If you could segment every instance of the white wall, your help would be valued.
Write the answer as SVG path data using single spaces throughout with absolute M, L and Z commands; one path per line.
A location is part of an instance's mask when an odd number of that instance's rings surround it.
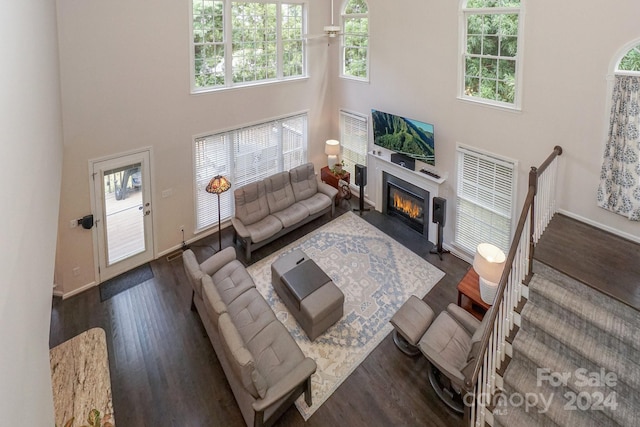
M 0 254 L 0 424 L 51 426 L 54 422 L 48 345 L 62 160 L 62 135 L 54 0 L 30 0 L 14 2 L 7 1 L 0 3 L 0 49 L 3 59 L 0 69 L 0 182 L 2 205 L 0 221 L 3 225 Z
M 607 126 L 607 77 L 610 60 L 624 44 L 640 37 L 637 19 L 640 14 L 640 2 L 633 0 L 610 2 L 568 0 L 560 2 L 549 0 L 525 1 L 523 96 L 522 112 L 514 112 L 478 105 L 456 99 L 457 94 L 459 27 L 459 1 L 415 0 L 404 2 L 401 8 L 397 3 L 380 0 L 367 0 L 370 8 L 371 30 L 371 79 L 368 85 L 335 78 L 337 106 L 366 114 L 373 108 L 433 123 L 435 127 L 437 169 L 450 175 L 444 189 L 449 204 L 445 243 L 453 239 L 455 211 L 455 147 L 458 142 L 518 160 L 520 169 L 518 211 L 522 206 L 529 167 L 540 164 L 557 144 L 564 148 L 559 207 L 569 213 L 640 240 L 640 227 L 617 215 L 596 207 L 596 194 Z
M 311 135 L 310 159 L 320 166 L 324 164 L 323 144 L 325 139 L 338 137 L 338 108 L 345 108 L 368 115 L 371 107 L 435 124 L 437 168 L 450 176 L 441 193 L 449 202 L 445 243 L 453 238 L 455 187 L 455 146 L 458 142 L 520 160 L 519 186 L 522 194 L 530 166 L 540 164 L 556 144 L 564 146 L 562 186 L 559 197 L 561 209 L 640 239 L 638 225 L 596 207 L 595 197 L 606 128 L 606 79 L 611 58 L 623 44 L 640 36 L 636 18 L 640 15 L 640 4 L 635 0 L 608 2 L 568 0 L 559 3 L 549 0 L 526 1 L 522 112 L 511 112 L 457 100 L 459 2 L 450 0 L 410 0 L 400 3 L 378 0 L 368 0 L 371 18 L 371 82 L 365 83 L 338 79 L 338 44 L 321 39 L 310 44 L 310 80 L 196 95 L 189 95 L 189 0 L 114 0 L 58 0 L 62 96 L 65 139 L 63 181 L 55 278 L 65 295 L 95 281 L 92 234 L 80 228 L 69 229 L 68 221 L 90 212 L 88 160 L 145 146 L 153 146 L 153 185 L 156 255 L 179 245 L 181 238 L 176 226 L 186 223 L 187 239 L 193 238 L 194 225 L 191 147 L 192 135 L 229 128 L 303 110 L 309 110 Z M 310 33 L 318 33 L 329 20 L 329 0 L 311 0 L 310 5 Z M 161 192 L 173 188 L 173 196 L 163 199 Z M 71 275 L 74 267 L 80 267 L 79 277 Z
M 147 146 L 153 149 L 152 169 L 156 255 L 179 245 L 183 238 L 176 228 L 184 223 L 187 241 L 193 237 L 194 223 L 192 136 L 206 132 L 213 132 L 302 111 L 309 111 L 310 139 L 309 159 L 318 165 L 327 160 L 322 151 L 330 129 L 325 126 L 330 109 L 325 105 L 329 80 L 325 72 L 330 50 L 325 41 L 315 40 L 310 43 L 310 79 L 194 95 L 190 95 L 190 9 L 188 0 L 110 0 L 58 0 L 58 8 L 63 115 L 65 138 L 64 165 L 56 280 L 66 295 L 97 280 L 94 273 L 92 234 L 81 228 L 69 229 L 69 221 L 90 212 L 88 160 Z M 309 5 L 310 33 L 320 33 L 329 13 L 328 0 L 321 3 L 315 0 Z M 160 194 L 167 189 L 173 189 L 173 196 L 163 199 Z M 72 269 L 80 267 L 80 274 L 74 278 Z

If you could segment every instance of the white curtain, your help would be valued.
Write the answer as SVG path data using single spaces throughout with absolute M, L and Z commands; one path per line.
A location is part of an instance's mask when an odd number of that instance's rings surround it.
M 610 125 L 607 145 L 605 150 L 599 186 L 597 196 L 598 206 L 627 217 L 629 220 L 640 221 L 640 76 L 630 76 L 616 75 L 613 93 Z

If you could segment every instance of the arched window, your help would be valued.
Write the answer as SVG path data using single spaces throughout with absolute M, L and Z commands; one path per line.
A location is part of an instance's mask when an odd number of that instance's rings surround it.
M 368 7 L 365 0 L 348 0 L 342 14 L 342 28 L 341 65 L 342 63 L 341 75 L 344 77 L 364 80 L 368 80 L 369 60 L 369 30 Z
M 618 64 L 616 68 L 616 72 L 623 73 L 627 71 L 636 72 L 640 73 L 640 44 L 638 44 L 631 48 L 621 59 Z
M 614 80 L 612 88 L 610 123 L 604 155 L 597 197 L 598 206 L 624 216 L 633 221 L 640 221 L 640 41 L 635 41 L 630 48 L 625 48 L 614 67 Z
M 461 78 L 459 94 L 460 98 L 512 108 L 519 108 L 520 104 L 519 86 L 521 65 L 522 9 L 521 3 L 525 0 L 461 0 L 463 20 L 460 25 L 463 39 L 461 46 Z

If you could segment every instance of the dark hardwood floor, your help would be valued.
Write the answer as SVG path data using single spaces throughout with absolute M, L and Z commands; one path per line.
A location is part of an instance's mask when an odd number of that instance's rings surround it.
M 535 250 L 534 258 L 640 311 L 640 246 L 636 243 L 560 214 L 556 214 L 540 239 Z
M 66 300 L 53 298 L 50 343 L 52 347 L 92 327 L 100 327 L 106 330 L 115 418 L 118 427 L 143 426 L 240 426 L 244 423 L 198 314 L 190 310 L 191 291 L 183 271 L 182 258 L 169 261 L 165 258 L 152 261 L 153 279 L 123 292 L 104 302 L 100 302 L 98 286 Z M 427 377 L 427 362 L 423 357 L 409 358 L 396 349 L 390 334 L 315 413 L 306 424 L 310 426 L 346 425 L 351 426 L 411 426 L 415 425 L 448 426 L 462 425 L 462 419 L 443 405 L 432 390 Z M 424 298 L 437 313 L 457 298 L 456 286 L 470 266 L 449 253 L 441 259 L 429 253 L 431 245 L 418 234 L 393 220 L 374 211 L 363 213 L 363 218 L 382 230 L 446 273 L 445 277 Z M 252 262 L 259 260 L 330 220 L 329 214 L 254 252 Z M 214 234 L 191 245 L 200 261 L 211 255 L 218 246 L 218 235 Z M 277 424 L 283 426 L 306 425 L 293 405 Z M 336 214 L 342 214 L 357 206 L 357 199 L 343 202 Z M 223 247 L 232 245 L 232 227 L 223 230 Z M 246 264 L 242 251 L 238 250 L 239 258 Z

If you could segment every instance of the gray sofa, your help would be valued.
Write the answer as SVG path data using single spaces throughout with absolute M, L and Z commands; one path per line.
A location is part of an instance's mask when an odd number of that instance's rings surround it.
M 244 267 L 236 258 L 235 248 L 229 247 L 199 264 L 193 252 L 189 250 L 182 252 L 185 271 L 193 289 L 192 308 L 197 309 L 233 392 L 247 426 L 271 426 L 303 392 L 307 403 L 311 407 L 311 375 L 317 370 L 315 361 L 306 357 L 282 323 L 278 320 L 268 304 L 256 288 L 252 279 Z
M 335 208 L 334 201 L 338 191 L 327 184 L 318 181 L 312 163 L 308 163 L 290 170 L 273 175 L 262 180 L 239 188 L 234 191 L 235 207 L 235 214 L 232 220 L 234 231 L 234 244 L 239 238 L 245 247 L 247 260 L 251 260 L 251 252 L 271 242 L 292 230 L 330 211 L 333 216 Z

